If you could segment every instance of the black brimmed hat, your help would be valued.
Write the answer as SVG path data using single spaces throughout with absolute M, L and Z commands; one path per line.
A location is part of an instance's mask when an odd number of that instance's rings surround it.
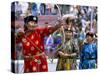
M 33 21 L 37 23 L 38 21 L 38 17 L 36 16 L 31 16 L 33 15 L 29 16 L 28 16 L 24 18 L 24 22 L 25 24 L 31 21 Z

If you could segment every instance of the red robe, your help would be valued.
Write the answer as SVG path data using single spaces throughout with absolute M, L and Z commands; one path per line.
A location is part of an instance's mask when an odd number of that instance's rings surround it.
M 46 57 L 44 47 L 44 37 L 47 36 L 54 31 L 52 28 L 39 28 L 41 29 L 38 28 L 33 31 L 35 32 L 33 32 L 28 36 L 26 38 L 25 34 L 24 36 L 20 41 L 22 42 L 23 46 L 23 53 L 24 57 L 27 56 L 34 56 L 34 59 L 24 58 L 24 72 L 47 72 L 48 70 L 48 66 Z M 43 53 L 44 51 L 44 55 L 36 56 L 37 55 Z

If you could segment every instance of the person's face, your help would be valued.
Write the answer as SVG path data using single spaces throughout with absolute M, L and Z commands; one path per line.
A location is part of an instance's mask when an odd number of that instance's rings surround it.
M 69 19 L 71 20 L 68 20 L 66 24 L 66 28 L 71 28 L 73 25 L 74 20 L 73 19 Z
M 73 20 L 70 20 L 69 25 L 73 25 Z
M 37 23 L 33 21 L 29 21 L 27 25 L 28 30 L 33 30 L 37 25 Z
M 92 42 L 93 41 L 93 37 L 89 36 L 86 36 L 86 39 L 88 43 Z
M 65 34 L 66 39 L 71 39 L 73 34 L 71 31 L 66 31 Z

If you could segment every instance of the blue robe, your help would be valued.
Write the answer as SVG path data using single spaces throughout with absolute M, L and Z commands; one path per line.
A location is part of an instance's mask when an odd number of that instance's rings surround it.
M 91 69 L 96 68 L 97 64 L 97 45 L 94 43 L 91 44 L 85 43 L 80 54 L 80 60 L 79 69 Z

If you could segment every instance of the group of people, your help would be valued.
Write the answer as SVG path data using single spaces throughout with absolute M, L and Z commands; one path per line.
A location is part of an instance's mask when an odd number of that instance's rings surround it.
M 77 15 L 77 19 L 72 17 L 73 16 L 67 16 L 67 18 L 62 20 L 65 22 L 59 23 L 56 25 L 41 27 L 38 26 L 38 16 L 34 16 L 33 14 L 25 17 L 24 20 L 24 25 L 23 29 L 25 30 L 21 30 L 15 31 L 17 29 L 13 26 L 15 25 L 13 21 L 15 21 L 15 19 L 13 20 L 11 24 L 12 24 L 12 32 L 17 32 L 12 34 L 14 35 L 13 38 L 15 35 L 16 41 L 15 39 L 16 45 L 16 46 L 20 43 L 21 43 L 22 49 L 22 54 L 24 61 L 24 71 L 25 73 L 30 72 L 48 72 L 48 67 L 47 56 L 45 52 L 45 45 L 44 41 L 45 37 L 50 35 L 51 38 L 51 35 L 57 31 L 56 35 L 57 34 L 59 38 L 56 38 L 57 48 L 55 48 L 56 54 L 55 52 L 56 57 L 58 60 L 56 69 L 57 71 L 66 70 L 73 70 L 77 69 L 77 66 L 80 69 L 92 69 L 97 68 L 97 34 L 96 36 L 97 30 L 97 15 L 95 14 L 96 19 L 95 17 L 93 20 L 91 19 L 90 18 L 90 14 L 88 14 L 92 12 L 88 12 L 85 10 L 89 9 L 92 10 L 92 8 L 89 8 L 85 7 L 81 8 L 79 6 L 75 7 L 72 7 L 77 10 L 70 11 L 70 13 L 77 12 L 73 14 L 76 15 Z M 80 60 L 79 65 L 77 65 L 77 59 L 79 59 Z M 11 18 L 12 17 L 17 16 L 11 14 Z M 17 56 L 14 54 L 13 53 L 12 57 L 15 58 L 14 56 Z M 94 16 L 91 16 L 91 18 L 94 17 Z M 85 22 L 88 21 L 88 23 Z M 14 47 L 12 50 L 13 51 Z M 90 21 L 88 20 L 92 20 Z M 59 22 L 61 22 L 60 20 Z
M 94 33 L 90 31 L 86 33 L 85 38 L 84 40 L 80 40 L 80 37 L 77 33 L 78 37 L 76 39 L 75 32 L 75 31 L 73 27 L 74 27 L 73 24 L 74 26 L 73 22 L 73 18 L 69 17 L 65 20 L 66 24 L 64 28 L 65 36 L 65 41 L 62 43 L 65 43 L 61 46 L 63 47 L 61 48 L 57 51 L 58 53 L 58 62 L 56 70 L 71 70 L 75 69 L 73 70 L 77 69 L 77 65 L 80 70 L 81 69 L 92 69 L 97 67 L 97 41 L 95 41 L 95 35 Z M 77 64 L 77 59 L 78 59 L 80 60 L 79 65 L 79 67 Z
M 86 39 L 83 43 L 80 49 L 79 44 L 77 40 L 75 38 L 74 40 L 73 25 L 73 19 L 70 17 L 69 17 L 65 20 L 66 24 L 67 25 L 56 25 L 52 27 L 48 26 L 43 28 L 41 28 L 37 26 L 38 18 L 37 16 L 32 16 L 32 15 L 30 16 L 26 16 L 28 17 L 24 18 L 24 32 L 20 31 L 17 33 L 16 38 L 16 43 L 22 43 L 23 50 L 24 64 L 24 72 L 47 72 L 48 70 L 48 65 L 46 56 L 45 52 L 44 43 L 44 37 L 49 35 L 56 31 L 56 30 L 61 28 L 63 27 L 64 34 L 65 38 L 65 41 L 61 42 L 62 43 L 58 45 L 61 46 L 56 52 L 58 60 L 57 66 L 56 69 L 57 71 L 64 70 L 73 70 L 77 69 L 77 63 L 76 61 L 79 56 L 80 61 L 79 65 L 79 69 L 89 69 L 96 68 L 97 66 L 97 45 L 94 41 L 94 34 L 91 32 L 86 33 Z

